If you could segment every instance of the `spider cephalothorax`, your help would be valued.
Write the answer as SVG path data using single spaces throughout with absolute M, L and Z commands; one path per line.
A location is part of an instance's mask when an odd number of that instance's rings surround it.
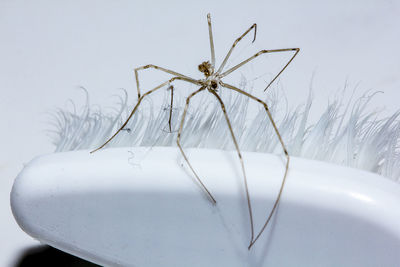
M 221 81 L 217 75 L 213 74 L 214 75 L 210 76 L 206 79 L 202 81 L 202 86 L 208 90 L 209 91 L 211 91 L 218 92 L 219 86 Z
M 212 80 L 210 81 L 210 85 L 209 89 L 213 90 L 217 90 L 218 88 L 218 80 Z
M 173 93 L 174 87 L 170 84 L 176 80 L 179 80 L 194 84 L 200 87 L 186 98 L 186 104 L 182 116 L 179 129 L 177 135 L 177 144 L 185 160 L 199 183 L 213 204 L 217 202 L 203 183 L 191 165 L 181 145 L 180 141 L 185 119 L 191 98 L 203 91 L 207 91 L 214 95 L 216 100 L 220 105 L 227 123 L 233 141 L 238 154 L 242 169 L 246 193 L 247 203 L 249 213 L 251 236 L 249 250 L 261 235 L 268 224 L 276 208 L 280 198 L 287 175 L 289 164 L 289 155 L 267 105 L 264 101 L 243 90 L 222 81 L 224 77 L 235 71 L 255 58 L 268 53 L 287 52 L 296 52 L 274 78 L 268 84 L 264 91 L 273 83 L 292 61 L 299 51 L 299 48 L 290 48 L 267 50 L 262 50 L 245 60 L 230 68 L 225 69 L 226 65 L 231 54 L 237 43 L 241 41 L 250 31 L 254 30 L 254 37 L 253 42 L 255 41 L 257 25 L 254 24 L 238 38 L 235 41 L 222 62 L 216 70 L 215 54 L 211 24 L 211 19 L 210 14 L 207 15 L 211 53 L 211 61 L 204 61 L 198 67 L 199 71 L 205 75 L 205 79 L 195 79 L 172 70 L 150 64 L 136 68 L 135 72 L 138 97 L 138 101 L 127 119 L 117 131 L 102 145 L 90 153 L 92 153 L 102 148 L 112 140 L 117 134 L 123 130 L 138 108 L 144 97 L 168 85 L 171 92 L 171 100 L 169 124 L 171 133 L 171 121 L 173 101 Z M 251 202 L 247 182 L 243 159 L 224 104 L 222 99 L 217 90 L 222 87 L 248 97 L 263 106 L 278 138 L 286 158 L 286 163 L 284 175 L 279 192 L 272 209 L 264 224 L 255 236 Z M 150 90 L 142 95 L 139 88 L 139 84 L 138 71 L 150 68 L 156 69 L 165 72 L 174 76 L 174 77 Z

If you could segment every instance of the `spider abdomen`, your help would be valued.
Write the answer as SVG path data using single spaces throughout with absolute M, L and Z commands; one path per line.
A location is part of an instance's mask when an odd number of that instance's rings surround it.
M 203 73 L 204 73 L 205 76 L 208 77 L 212 75 L 214 71 L 213 69 L 214 69 L 212 65 L 209 61 L 205 61 L 203 62 L 198 66 L 198 70 Z

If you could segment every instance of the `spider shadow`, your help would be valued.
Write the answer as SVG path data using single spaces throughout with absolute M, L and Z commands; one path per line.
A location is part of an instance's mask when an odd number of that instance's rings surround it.
M 93 267 L 100 266 L 82 259 L 59 250 L 49 246 L 45 245 L 38 245 L 26 249 L 20 254 L 13 267 L 28 267 L 39 266 L 44 267 L 48 266 L 69 267 Z

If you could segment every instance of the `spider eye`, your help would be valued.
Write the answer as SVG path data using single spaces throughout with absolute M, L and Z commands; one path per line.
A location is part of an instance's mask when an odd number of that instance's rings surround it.
M 217 83 L 213 81 L 212 83 L 211 81 L 211 86 L 214 90 L 215 89 L 219 86 L 218 85 Z

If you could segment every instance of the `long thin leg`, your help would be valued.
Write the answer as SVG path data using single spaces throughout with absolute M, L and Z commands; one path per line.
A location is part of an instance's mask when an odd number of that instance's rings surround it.
M 169 88 L 168 88 L 171 92 L 171 98 L 170 107 L 169 118 L 168 122 L 169 126 L 169 131 L 172 132 L 171 122 L 172 116 L 173 104 L 173 100 L 174 92 L 173 94 L 174 86 L 172 85 L 171 84 Z
M 222 100 L 218 94 L 214 91 L 211 90 L 210 92 L 215 95 L 215 96 L 218 100 L 220 104 L 230 131 L 232 138 L 238 154 L 239 159 L 241 164 L 244 181 L 245 188 L 248 207 L 250 220 L 251 230 L 251 236 L 250 247 L 253 242 L 254 236 L 254 230 L 253 217 L 251 203 L 248 187 L 247 178 L 244 165 L 243 159 L 236 139 L 229 119 L 227 114 L 225 106 Z
M 203 183 L 199 177 L 190 163 L 180 144 L 181 133 L 183 128 L 184 121 L 186 116 L 188 107 L 190 102 L 190 100 L 193 96 L 202 91 L 206 88 L 205 87 L 201 87 L 201 88 L 189 95 L 187 99 L 186 98 L 186 103 L 183 114 L 181 119 L 180 126 L 178 131 L 177 140 L 177 144 L 185 160 L 198 181 L 207 194 L 213 204 L 217 204 L 215 199 Z
M 253 44 L 256 38 L 257 26 L 257 25 L 255 22 L 251 27 L 238 38 L 236 39 L 226 56 L 222 63 L 217 72 L 220 73 L 223 69 L 233 50 L 237 44 L 239 42 L 254 28 L 254 37 L 252 42 Z
M 211 63 L 214 70 L 215 68 L 215 53 L 213 39 L 212 29 L 211 22 L 211 17 L 209 12 L 207 15 L 207 17 L 209 33 L 210 46 L 211 52 Z
M 293 60 L 299 52 L 301 50 L 298 48 L 288 48 L 286 49 L 282 49 L 266 50 L 262 50 L 257 53 L 249 58 L 243 61 L 220 75 L 220 78 L 222 78 L 241 67 L 242 66 L 257 57 L 263 54 L 270 53 L 280 52 L 295 51 L 294 55 L 293 55 L 285 65 L 279 72 L 271 81 L 264 90 L 265 92 L 270 86 L 280 75 L 287 67 Z
M 155 69 L 160 70 L 169 74 L 174 75 L 174 76 L 183 78 L 186 80 L 198 85 L 200 85 L 200 83 L 196 80 L 184 75 L 174 71 L 161 67 L 152 64 L 148 64 L 148 65 L 141 66 L 137 68 L 135 68 L 134 73 L 135 71 L 136 87 L 137 85 L 138 100 L 141 96 L 141 94 L 139 80 L 139 71 L 151 68 Z
M 189 80 L 185 78 L 179 77 L 174 77 L 169 80 L 161 84 L 150 90 L 144 94 L 139 98 L 137 103 L 125 122 L 123 124 L 106 142 L 96 149 L 90 152 L 91 153 L 93 153 L 102 148 L 110 142 L 120 131 L 124 129 L 124 128 L 127 124 L 136 111 L 144 97 L 152 93 L 166 85 L 176 80 L 181 80 L 189 82 L 192 82 L 191 79 Z
M 239 93 L 243 94 L 252 99 L 263 105 L 267 113 L 268 117 L 271 122 L 275 132 L 278 137 L 280 143 L 284 152 L 285 156 L 287 160 L 286 161 L 285 171 L 280 188 L 278 195 L 275 201 L 272 209 L 265 223 L 258 234 L 257 235 L 250 245 L 249 248 L 250 249 L 258 239 L 261 235 L 267 226 L 272 217 L 274 212 L 276 209 L 282 194 L 282 193 L 285 183 L 288 171 L 290 159 L 288 152 L 280 134 L 275 122 L 274 121 L 268 107 L 266 103 L 258 98 L 238 88 L 228 84 L 221 82 L 220 85 L 226 88 L 231 89 Z

